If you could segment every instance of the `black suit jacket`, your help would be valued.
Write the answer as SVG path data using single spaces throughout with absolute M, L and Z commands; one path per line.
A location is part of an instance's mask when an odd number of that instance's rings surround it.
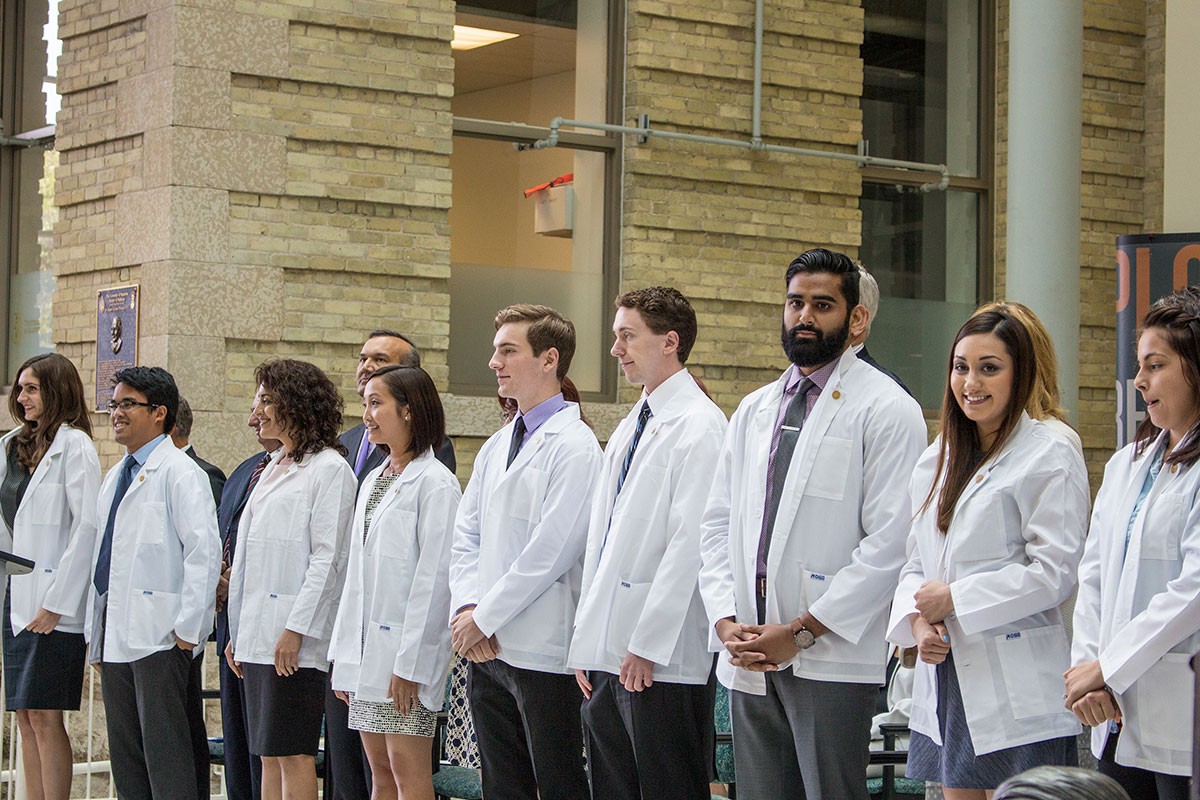
M 344 432 L 339 436 L 339 440 L 347 449 L 347 460 L 353 470 L 362 441 L 365 432 L 365 426 L 361 423 Z M 435 457 L 452 472 L 456 472 L 456 461 L 453 446 L 449 437 L 445 437 L 440 446 L 436 448 L 434 452 Z M 376 448 L 371 451 L 368 455 L 362 472 L 356 477 L 360 486 L 366 475 L 383 461 L 385 455 Z
M 911 391 L 898 376 L 880 364 L 870 355 L 866 346 L 865 346 L 856 354 L 859 359 L 867 363 L 890 378 L 906 392 L 911 396 L 913 396 Z
M 214 502 L 219 506 L 221 499 L 223 488 L 226 482 L 226 476 L 218 467 L 200 458 L 196 452 L 194 446 L 185 451 L 205 472 L 208 476 L 214 498 Z
M 231 555 L 235 547 L 239 522 L 248 498 L 246 489 L 254 469 L 265 453 L 261 452 L 246 459 L 229 475 L 217 509 L 218 527 L 223 550 L 228 542 Z M 218 652 L 223 653 L 224 647 L 228 640 L 228 613 L 223 610 L 217 614 L 217 632 Z

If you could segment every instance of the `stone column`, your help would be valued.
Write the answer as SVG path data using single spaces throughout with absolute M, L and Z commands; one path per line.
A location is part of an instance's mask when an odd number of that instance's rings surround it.
M 1080 216 L 1083 0 L 1056 0 L 1052 4 L 1033 0 L 1012 0 L 1010 7 L 1007 193 L 1007 299 L 1024 302 L 1042 319 L 1056 344 L 1063 404 L 1071 413 L 1078 413 L 1079 377 Z

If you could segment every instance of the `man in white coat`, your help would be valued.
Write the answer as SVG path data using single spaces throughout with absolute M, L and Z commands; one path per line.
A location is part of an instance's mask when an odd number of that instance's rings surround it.
M 575 327 L 553 308 L 521 304 L 502 309 L 495 318 L 494 352 L 488 366 L 496 373 L 500 395 L 516 400 L 519 414 L 482 446 L 457 514 L 450 569 L 453 648 L 470 660 L 468 690 L 481 759 L 483 791 L 488 800 L 581 800 L 589 794 L 583 766 L 579 690 L 566 658 L 580 591 L 591 494 L 600 470 L 602 452 L 577 403 L 564 400 L 564 382 L 575 348 Z
M 788 267 L 781 339 L 792 366 L 776 381 L 747 396 L 730 421 L 703 520 L 701 589 L 710 621 L 727 651 L 719 663 L 718 676 L 730 689 L 739 795 L 751 800 L 796 796 L 800 785 L 807 800 L 865 800 L 870 722 L 879 688 L 885 678 L 887 609 L 905 558 L 905 545 L 912 514 L 906 486 L 913 466 L 926 444 L 926 429 L 919 405 L 890 378 L 856 358 L 848 343 L 866 322 L 859 300 L 859 270 L 847 256 L 818 248 L 800 255 Z
M 699 592 L 700 525 L 715 462 L 721 449 L 727 419 L 684 366 L 698 334 L 695 312 L 684 296 L 673 288 L 655 287 L 625 293 L 617 298 L 612 351 L 629 382 L 643 387 L 642 397 L 610 437 L 597 490 L 593 498 L 582 593 L 569 659 L 585 697 L 583 716 L 593 800 L 708 800 L 709 761 L 714 740 L 711 632 Z
M 180 396 L 171 374 L 158 367 L 130 367 L 116 373 L 114 397 L 109 406 L 114 439 L 128 450 L 124 460 L 109 471 L 101 487 L 97 503 L 97 518 L 103 527 L 95 548 L 87 626 L 91 661 L 100 663 L 113 777 L 121 800 L 195 800 L 198 791 L 185 703 L 191 663 L 212 630 L 216 587 L 220 570 L 220 546 L 214 501 L 207 475 L 193 460 L 174 446 L 167 435 L 174 424 Z

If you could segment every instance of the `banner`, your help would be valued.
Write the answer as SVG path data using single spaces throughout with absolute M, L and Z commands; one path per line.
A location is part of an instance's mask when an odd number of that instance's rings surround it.
M 1117 402 L 1116 406 L 1117 448 L 1122 447 L 1132 441 L 1138 425 L 1145 416 L 1144 403 L 1133 385 L 1138 369 L 1136 331 L 1154 301 L 1188 285 L 1200 283 L 1200 233 L 1148 234 L 1117 237 L 1117 280 L 1116 323 L 1117 345 L 1116 384 Z

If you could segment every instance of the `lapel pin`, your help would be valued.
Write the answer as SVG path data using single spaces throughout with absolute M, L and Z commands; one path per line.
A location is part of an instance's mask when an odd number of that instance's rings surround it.
M 832 393 L 832 398 L 836 400 L 841 398 L 841 392 L 835 389 Z
M 978 474 L 976 477 L 976 481 L 977 483 L 981 482 L 984 478 L 983 474 Z

